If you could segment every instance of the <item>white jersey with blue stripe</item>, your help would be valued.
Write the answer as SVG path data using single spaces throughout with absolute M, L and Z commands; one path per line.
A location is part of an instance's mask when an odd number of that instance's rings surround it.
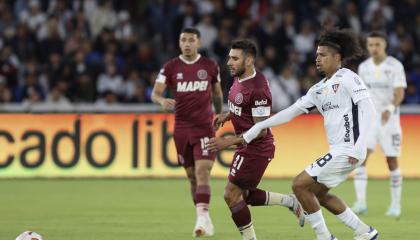
M 354 147 L 359 135 L 359 124 L 357 104 L 360 100 L 370 97 L 366 86 L 359 76 L 354 72 L 346 68 L 341 68 L 329 79 L 325 78 L 310 88 L 305 96 L 301 97 L 294 105 L 306 113 L 316 107 L 322 115 L 324 119 L 324 126 L 328 140 L 330 152 L 333 156 L 348 155 L 354 152 Z

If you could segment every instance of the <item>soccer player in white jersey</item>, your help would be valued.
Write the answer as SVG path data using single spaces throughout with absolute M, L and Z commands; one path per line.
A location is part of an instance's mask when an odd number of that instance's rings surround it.
M 386 50 L 387 43 L 385 35 L 379 32 L 371 32 L 367 38 L 367 48 L 371 57 L 359 65 L 358 73 L 367 86 L 375 107 L 378 114 L 373 128 L 368 137 L 368 156 L 375 148 L 377 143 L 379 143 L 386 157 L 390 174 L 390 181 L 391 203 L 386 215 L 394 217 L 399 217 L 401 213 L 401 206 L 402 176 L 398 164 L 397 159 L 400 154 L 401 133 L 399 106 L 404 98 L 404 90 L 407 86 L 403 64 L 395 58 L 387 55 Z M 362 214 L 367 214 L 366 194 L 367 182 L 366 160 L 361 166 L 355 170 L 355 175 L 354 182 L 357 200 L 352 208 L 355 213 Z
M 345 180 L 351 172 L 365 161 L 367 150 L 366 142 L 369 130 L 372 126 L 370 119 L 375 118 L 375 110 L 365 85 L 357 74 L 346 68 L 342 68 L 342 61 L 357 57 L 361 52 L 357 39 L 351 32 L 343 30 L 329 30 L 321 34 L 316 53 L 316 67 L 326 77 L 310 88 L 306 95 L 299 99 L 295 104 L 265 120 L 257 123 L 243 135 L 244 140 L 249 143 L 255 139 L 261 130 L 288 122 L 300 115 L 307 112 L 316 107 L 324 119 L 324 124 L 329 144 L 329 152 L 312 163 L 294 179 L 292 188 L 305 211 L 306 221 L 311 225 L 315 232 L 318 240 L 337 240 L 330 232 L 327 227 L 321 211 L 320 205 L 324 207 L 355 232 L 355 240 L 371 240 L 377 238 L 378 234 L 376 229 L 367 225 L 345 204 L 343 200 L 328 192 Z

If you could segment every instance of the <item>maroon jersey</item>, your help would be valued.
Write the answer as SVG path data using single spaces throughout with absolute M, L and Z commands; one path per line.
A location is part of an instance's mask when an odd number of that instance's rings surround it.
M 186 127 L 203 126 L 203 124 L 212 124 L 213 116 L 211 96 L 212 96 L 212 84 L 220 81 L 219 67 L 215 62 L 203 56 L 199 55 L 196 60 L 189 62 L 184 59 L 180 56 L 169 61 L 162 68 L 156 81 L 167 85 L 172 92 L 175 100 L 176 100 L 175 111 L 175 127 Z
M 239 135 L 244 133 L 254 125 L 253 117 L 270 117 L 272 101 L 271 93 L 268 84 L 268 82 L 264 75 L 258 71 L 255 71 L 254 74 L 247 78 L 243 79 L 239 79 L 235 78 L 232 86 L 229 92 L 228 103 L 230 112 L 231 120 L 235 130 L 235 134 Z M 246 145 L 239 146 L 237 150 L 239 153 L 244 152 L 251 153 L 254 155 L 270 157 L 274 157 L 274 138 L 269 128 L 267 134 L 262 138 L 253 141 Z

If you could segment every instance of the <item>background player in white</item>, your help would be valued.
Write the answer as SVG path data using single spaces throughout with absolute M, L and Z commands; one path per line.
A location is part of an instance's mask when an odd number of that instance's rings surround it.
M 293 184 L 293 190 L 305 211 L 306 219 L 315 231 L 318 240 L 332 240 L 336 239 L 329 231 L 322 215 L 320 205 L 324 207 L 355 232 L 355 240 L 376 239 L 378 235 L 377 231 L 360 220 L 356 214 L 338 197 L 329 193 L 330 189 L 337 186 L 347 178 L 350 172 L 365 161 L 367 151 L 366 142 L 368 131 L 372 125 L 370 120 L 375 117 L 375 110 L 371 101 L 366 87 L 357 74 L 348 69 L 342 67 L 342 61 L 358 56 L 361 52 L 357 39 L 351 32 L 340 30 L 328 30 L 321 35 L 316 53 L 316 67 L 326 77 L 309 89 L 308 93 L 291 106 L 268 119 L 256 124 L 243 135 L 244 141 L 249 142 L 256 138 L 261 130 L 277 125 L 283 124 L 304 113 L 308 113 L 312 109 L 316 107 L 324 119 L 324 124 L 329 144 L 329 153 L 320 158 L 310 165 L 295 178 Z
M 386 215 L 395 217 L 399 217 L 401 213 L 401 204 L 402 178 L 397 159 L 400 154 L 400 146 L 402 135 L 400 120 L 399 107 L 404 98 L 404 89 L 407 87 L 404 68 L 400 61 L 392 57 L 387 55 L 386 50 L 387 43 L 385 35 L 379 32 L 371 32 L 367 38 L 367 47 L 370 57 L 358 66 L 358 73 L 367 86 L 375 107 L 378 114 L 373 128 L 368 137 L 368 156 L 373 152 L 378 142 L 379 143 L 386 157 L 390 174 L 390 181 L 391 203 Z M 362 166 L 355 170 L 355 174 L 354 183 L 356 192 L 357 200 L 352 209 L 355 213 L 363 214 L 367 213 L 366 195 L 367 181 L 366 160 Z

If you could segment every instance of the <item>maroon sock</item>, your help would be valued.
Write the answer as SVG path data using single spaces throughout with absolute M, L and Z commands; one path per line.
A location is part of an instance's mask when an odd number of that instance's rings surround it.
M 263 190 L 257 188 L 255 189 L 249 190 L 249 191 L 248 195 L 246 199 L 246 203 L 252 206 L 261 206 L 266 205 L 267 197 L 267 192 Z
M 197 204 L 195 196 L 196 192 L 196 186 L 191 185 L 191 193 L 192 199 L 194 203 L 195 206 Z
M 240 229 L 241 227 L 249 225 L 251 222 L 251 215 L 248 207 L 245 201 L 243 199 L 242 201 L 238 203 L 231 207 L 230 208 L 232 214 L 232 218 L 238 228 Z
M 196 204 L 201 203 L 209 204 L 210 200 L 211 190 L 209 185 L 199 185 L 201 186 L 197 186 L 195 193 L 195 200 Z

